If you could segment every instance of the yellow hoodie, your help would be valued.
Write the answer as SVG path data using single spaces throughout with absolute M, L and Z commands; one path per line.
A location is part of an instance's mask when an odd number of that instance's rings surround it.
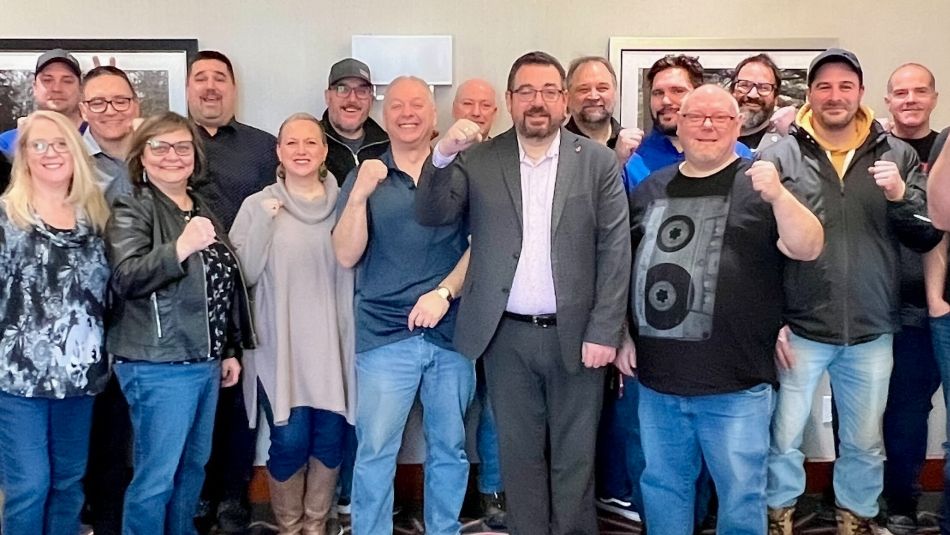
M 843 143 L 836 145 L 822 138 L 812 124 L 813 111 L 809 103 L 805 103 L 799 111 L 796 117 L 796 124 L 810 134 L 826 152 L 838 175 L 839 179 L 843 179 L 844 175 L 856 149 L 862 145 L 870 134 L 872 123 L 874 119 L 874 113 L 872 109 L 862 105 L 856 113 L 852 126 L 852 136 Z

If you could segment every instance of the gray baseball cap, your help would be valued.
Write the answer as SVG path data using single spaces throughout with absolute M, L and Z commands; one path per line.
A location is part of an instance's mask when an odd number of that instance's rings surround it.
M 328 86 L 332 86 L 344 78 L 356 78 L 361 79 L 372 85 L 369 67 L 365 63 L 353 58 L 346 58 L 337 62 L 331 67 L 329 77 Z
M 844 49 L 836 48 L 830 48 L 821 53 L 812 60 L 807 73 L 807 85 L 811 85 L 818 70 L 823 65 L 829 63 L 841 63 L 846 65 L 858 75 L 859 83 L 863 84 L 863 71 L 856 55 L 852 52 Z
M 72 55 L 64 49 L 57 48 L 46 52 L 39 56 L 36 65 L 34 75 L 37 75 L 50 64 L 55 62 L 59 62 L 63 63 L 71 69 L 77 77 L 81 77 L 81 69 L 78 60 Z

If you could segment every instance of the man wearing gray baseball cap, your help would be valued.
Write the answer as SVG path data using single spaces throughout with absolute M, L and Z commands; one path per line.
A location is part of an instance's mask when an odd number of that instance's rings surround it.
M 81 93 L 81 70 L 78 60 L 71 54 L 65 50 L 57 48 L 46 52 L 39 56 L 34 73 L 33 92 L 35 109 L 59 112 L 69 118 L 79 129 L 82 134 L 86 126 L 82 119 L 79 108 Z M 12 160 L 16 137 L 16 128 L 0 134 L 0 151 Z
M 322 118 L 323 127 L 326 132 L 328 144 L 327 167 L 341 185 L 349 173 L 361 162 L 367 159 L 375 159 L 388 149 L 389 139 L 386 133 L 369 115 L 374 99 L 374 91 L 369 68 L 365 63 L 353 58 L 346 58 L 336 63 L 331 67 L 325 97 L 327 108 Z

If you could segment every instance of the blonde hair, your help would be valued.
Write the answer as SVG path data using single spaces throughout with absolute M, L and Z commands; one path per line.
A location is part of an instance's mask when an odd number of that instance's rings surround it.
M 10 186 L 0 199 L 4 201 L 3 206 L 8 218 L 17 226 L 24 229 L 40 224 L 31 205 L 33 186 L 31 172 L 27 163 L 27 143 L 32 129 L 37 120 L 42 119 L 52 121 L 59 129 L 68 147 L 73 165 L 73 174 L 66 201 L 76 209 L 78 216 L 83 216 L 90 226 L 98 232 L 103 230 L 109 217 L 109 209 L 101 189 L 96 182 L 91 160 L 74 124 L 60 113 L 49 111 L 36 111 L 29 115 L 19 128 L 11 174 Z

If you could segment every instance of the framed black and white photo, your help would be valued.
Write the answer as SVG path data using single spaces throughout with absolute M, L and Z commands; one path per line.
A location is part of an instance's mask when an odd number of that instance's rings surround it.
M 94 57 L 104 65 L 114 59 L 116 67 L 123 69 L 129 76 L 141 101 L 142 117 L 169 110 L 187 115 L 185 88 L 187 63 L 198 51 L 198 39 L 0 39 L 0 132 L 16 127 L 17 119 L 29 114 L 34 108 L 32 90 L 36 60 L 42 52 L 61 47 L 76 56 L 84 73 L 94 67 Z
M 704 82 L 715 83 L 728 88 L 735 67 L 743 58 L 763 52 L 770 55 L 782 72 L 782 92 L 778 105 L 801 105 L 805 99 L 807 66 L 820 51 L 837 46 L 837 39 L 661 39 L 612 37 L 609 41 L 609 59 L 617 72 L 619 96 L 619 121 L 625 126 L 637 126 L 646 130 L 652 128 L 649 104 L 649 93 L 644 87 L 647 73 L 654 62 L 669 54 L 683 54 L 696 57 L 704 69 Z

